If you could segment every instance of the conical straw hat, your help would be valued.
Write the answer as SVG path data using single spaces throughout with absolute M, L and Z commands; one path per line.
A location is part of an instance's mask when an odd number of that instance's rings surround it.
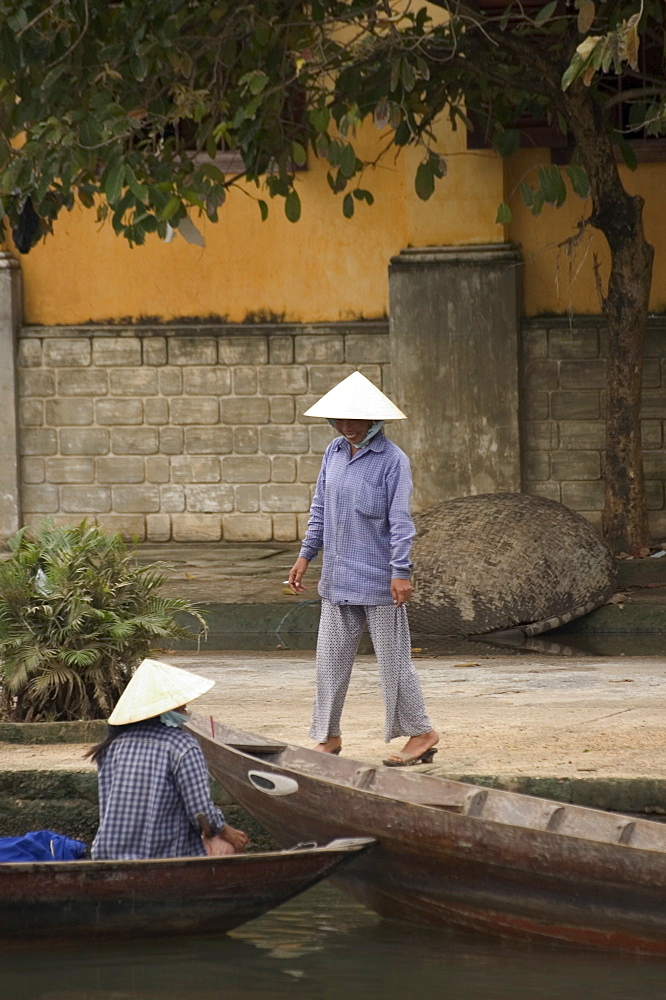
M 307 410 L 304 415 L 335 419 L 359 419 L 375 421 L 380 420 L 406 419 L 406 415 L 366 377 L 357 371 L 350 375 L 327 393 L 316 403 Z
M 211 689 L 215 682 L 163 662 L 144 658 L 124 690 L 108 720 L 109 725 L 124 725 L 148 719 L 184 705 Z

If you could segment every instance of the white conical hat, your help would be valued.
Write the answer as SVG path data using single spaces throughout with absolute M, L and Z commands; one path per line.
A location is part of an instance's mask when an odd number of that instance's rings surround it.
M 119 699 L 107 722 L 111 725 L 124 725 L 148 719 L 184 705 L 205 693 L 213 687 L 215 682 L 163 662 L 145 658 L 140 664 Z
M 317 402 L 306 411 L 304 415 L 335 419 L 389 420 L 396 419 L 406 419 L 406 415 L 368 379 L 358 371 L 355 371 L 327 393 Z

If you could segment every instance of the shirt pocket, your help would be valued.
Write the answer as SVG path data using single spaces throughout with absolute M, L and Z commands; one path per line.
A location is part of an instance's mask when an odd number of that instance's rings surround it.
M 358 514 L 364 517 L 375 519 L 385 518 L 386 514 L 386 495 L 384 483 L 374 484 L 367 482 L 357 485 L 355 492 L 355 509 Z

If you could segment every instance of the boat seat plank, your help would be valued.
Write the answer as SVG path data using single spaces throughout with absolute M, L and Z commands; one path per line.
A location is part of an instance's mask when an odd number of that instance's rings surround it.
M 636 846 L 635 837 L 635 823 L 625 816 L 616 816 L 599 811 L 570 806 L 563 809 L 557 817 L 557 822 L 549 828 L 560 835 L 566 835 L 593 841 Z
M 633 828 L 631 832 L 631 838 L 629 842 L 632 848 L 657 851 L 662 852 L 666 851 L 666 825 L 652 820 L 643 820 L 639 819 L 633 823 Z
M 441 809 L 452 812 L 459 813 L 463 811 L 464 803 L 464 798 L 459 788 L 451 788 L 443 781 L 440 788 L 432 783 L 410 782 L 408 776 L 401 776 L 401 786 L 409 782 L 407 796 L 409 803 Z M 395 776 L 387 773 L 385 769 L 372 766 L 357 768 L 350 783 L 359 790 L 375 792 L 379 794 L 390 794 L 395 792 Z
M 488 789 L 473 789 L 465 794 L 465 800 L 463 810 L 468 817 L 478 817 L 483 814 L 488 796 Z
M 559 825 L 557 821 L 564 809 L 562 805 L 548 800 L 503 794 L 495 794 L 489 793 L 486 798 L 480 815 L 484 820 L 526 828 L 542 830 L 552 830 L 557 829 Z

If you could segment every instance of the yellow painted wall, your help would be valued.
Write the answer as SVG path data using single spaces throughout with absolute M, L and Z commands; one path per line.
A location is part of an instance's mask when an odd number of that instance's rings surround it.
M 599 271 L 604 288 L 608 276 L 609 256 L 606 241 L 598 231 L 588 225 L 577 240 L 570 240 L 580 232 L 578 223 L 588 218 L 591 210 L 591 200 L 582 200 L 570 190 L 565 204 L 559 208 L 545 206 L 540 216 L 535 218 L 522 201 L 517 187 L 523 180 L 536 188 L 539 165 L 550 163 L 550 152 L 543 150 L 521 150 L 506 163 L 506 198 L 512 210 L 512 222 L 507 228 L 507 238 L 521 247 L 525 259 L 524 296 L 525 313 L 531 316 L 548 313 L 598 314 L 601 310 L 594 274 L 595 254 L 599 262 Z M 666 163 L 641 163 L 634 172 L 623 166 L 619 170 L 628 193 L 641 195 L 645 200 L 644 223 L 647 240 L 656 248 L 650 309 L 656 313 L 666 310 Z
M 326 180 L 327 164 L 311 156 L 307 170 L 297 176 L 303 208 L 300 222 L 291 225 L 283 215 L 282 201 L 271 202 L 268 220 L 262 224 L 255 198 L 263 196 L 253 187 L 231 193 L 216 225 L 192 216 L 206 238 L 205 249 L 187 244 L 180 236 L 167 245 L 153 235 L 143 247 L 130 248 L 107 224 L 97 225 L 93 210 L 76 209 L 57 220 L 54 233 L 22 258 L 25 321 L 30 324 L 67 324 L 154 316 L 163 319 L 218 316 L 237 322 L 259 314 L 275 315 L 290 321 L 324 321 L 381 317 L 388 310 L 388 261 L 408 245 L 502 242 L 504 230 L 494 223 L 496 207 L 502 197 L 502 163 L 493 153 L 465 154 L 460 146 L 465 137 L 461 131 L 447 135 L 448 174 L 429 203 L 420 202 L 413 190 L 413 174 L 420 154 L 411 150 L 386 156 L 361 181 L 376 197 L 372 208 L 360 202 L 351 221 L 342 216 L 341 198 L 332 196 Z M 359 134 L 359 154 L 367 160 L 376 157 L 382 135 L 370 124 Z
M 388 261 L 407 246 L 481 244 L 509 240 L 521 246 L 525 259 L 525 314 L 601 311 L 593 275 L 594 254 L 600 259 L 602 278 L 607 272 L 607 252 L 603 238 L 590 228 L 570 250 L 564 244 L 576 231 L 576 222 L 589 214 L 590 206 L 572 193 L 560 210 L 546 206 L 538 219 L 521 202 L 517 187 L 522 179 L 535 184 L 539 164 L 549 162 L 548 150 L 521 151 L 506 163 L 490 151 L 466 151 L 464 130 L 453 132 L 442 122 L 439 136 L 449 171 L 427 203 L 416 197 L 412 179 L 422 153 L 414 148 L 387 155 L 361 179 L 362 185 L 372 190 L 376 204 L 356 203 L 356 215 L 349 221 L 341 213 L 341 198 L 332 196 L 326 180 L 327 165 L 311 155 L 307 170 L 297 176 L 303 208 L 301 221 L 291 225 L 284 216 L 281 201 L 271 202 L 268 222 L 262 223 L 255 199 L 263 194 L 253 187 L 231 192 L 216 226 L 192 215 L 207 240 L 204 249 L 187 244 L 180 236 L 167 245 L 153 235 L 144 246 L 131 249 L 107 224 L 98 226 L 93 212 L 78 208 L 61 216 L 52 235 L 22 258 L 25 323 L 45 325 L 111 321 L 142 318 L 220 317 L 237 323 L 249 317 L 274 316 L 296 323 L 382 317 L 388 309 Z M 641 164 L 636 172 L 622 171 L 628 189 L 646 198 L 646 233 L 656 249 L 651 309 L 666 310 L 666 229 L 662 193 L 666 188 L 666 164 Z M 383 136 L 368 124 L 359 135 L 359 154 L 368 161 L 377 155 Z M 514 220 L 505 228 L 494 223 L 498 204 L 505 198 L 511 205 Z

